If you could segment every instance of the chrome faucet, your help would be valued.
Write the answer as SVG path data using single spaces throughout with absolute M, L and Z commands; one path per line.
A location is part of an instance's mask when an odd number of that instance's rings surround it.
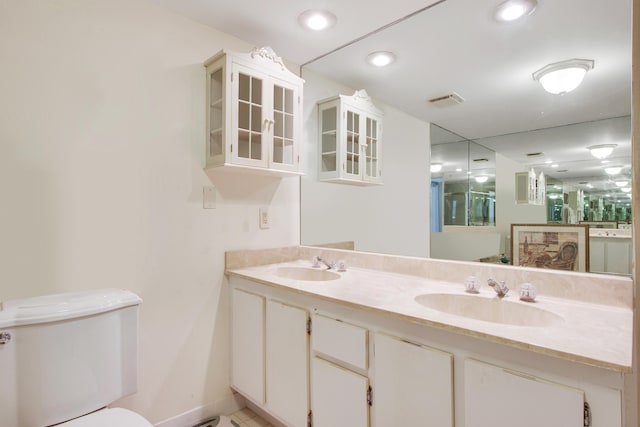
M 506 296 L 509 291 L 509 289 L 507 286 L 505 281 L 501 281 L 498 283 L 495 279 L 491 278 L 487 280 L 487 282 L 489 286 L 491 286 L 494 290 L 499 298 L 502 298 Z
M 320 268 L 320 263 L 322 263 L 327 266 L 327 270 L 334 269 L 335 267 L 335 262 L 329 262 L 319 256 L 315 256 L 313 262 L 313 267 L 316 268 Z

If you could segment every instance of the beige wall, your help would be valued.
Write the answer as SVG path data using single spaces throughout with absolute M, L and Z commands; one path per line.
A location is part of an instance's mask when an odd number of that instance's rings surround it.
M 0 5 L 0 223 L 0 300 L 66 291 L 118 286 L 139 293 L 145 301 L 141 309 L 140 372 L 139 392 L 121 403 L 157 422 L 198 407 L 211 412 L 230 396 L 226 293 L 223 274 L 224 250 L 294 245 L 299 243 L 299 181 L 295 179 L 274 180 L 251 177 L 214 177 L 217 193 L 217 210 L 202 209 L 202 187 L 212 184 L 201 168 L 204 162 L 205 84 L 202 62 L 223 47 L 247 52 L 252 46 L 172 13 L 146 0 L 1 0 Z M 270 206 L 272 229 L 258 230 L 258 206 Z

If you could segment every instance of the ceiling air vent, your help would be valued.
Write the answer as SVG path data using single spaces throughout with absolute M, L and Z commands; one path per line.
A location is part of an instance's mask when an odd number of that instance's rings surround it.
M 474 161 L 472 162 L 487 162 L 490 160 L 487 158 L 477 158 L 472 160 Z
M 527 153 L 526 156 L 529 158 L 533 158 L 542 156 L 545 154 L 542 152 L 535 152 L 531 153 Z
M 446 95 L 433 98 L 428 101 L 431 105 L 438 107 L 443 108 L 454 106 L 460 104 L 464 102 L 464 98 L 457 94 L 458 93 L 453 92 L 453 93 Z

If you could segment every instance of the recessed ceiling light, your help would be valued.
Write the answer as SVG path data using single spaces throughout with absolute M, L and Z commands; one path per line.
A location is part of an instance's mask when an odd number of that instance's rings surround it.
M 440 163 L 432 163 L 430 166 L 430 172 L 435 173 L 440 172 L 442 169 L 443 165 Z
M 392 52 L 384 51 L 379 51 L 371 53 L 367 56 L 367 62 L 372 65 L 379 67 L 387 66 L 395 61 L 396 57 Z
M 537 5 L 537 0 L 509 0 L 497 6 L 495 13 L 495 18 L 501 22 L 511 22 L 523 17 L 532 14 Z
M 476 182 L 481 183 L 483 183 L 487 181 L 488 180 L 488 176 L 476 176 L 475 178 Z
M 322 10 L 307 10 L 299 15 L 298 20 L 301 25 L 305 28 L 315 31 L 321 31 L 327 29 L 331 27 L 335 24 L 337 20 L 335 15 L 330 12 Z
M 552 168 L 556 168 L 560 166 L 557 164 L 552 164 L 551 166 Z

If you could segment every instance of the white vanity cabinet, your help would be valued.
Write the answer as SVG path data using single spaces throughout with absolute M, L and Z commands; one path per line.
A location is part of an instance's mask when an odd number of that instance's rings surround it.
M 307 310 L 233 287 L 232 291 L 231 342 L 232 367 L 231 372 L 231 386 L 254 403 L 268 412 L 288 426 L 297 427 L 306 427 L 309 411 L 308 384 L 309 360 L 308 355 Z
M 312 315 L 311 347 L 313 356 L 311 362 L 311 403 L 313 427 L 332 427 L 336 426 L 365 427 L 369 426 L 369 405 L 371 394 L 367 373 L 368 365 L 368 330 L 324 315 Z
M 318 137 L 319 155 L 318 177 L 320 181 L 357 185 L 382 184 L 382 112 L 374 106 L 370 98 L 364 89 L 356 92 L 351 96 L 341 95 L 323 100 L 318 102 L 318 123 L 319 133 Z
M 465 398 L 465 427 L 507 426 L 530 427 L 584 427 L 584 392 L 575 388 L 551 382 L 520 372 L 507 370 L 500 367 L 470 359 L 466 359 L 464 367 Z
M 232 356 L 231 373 L 231 386 L 259 405 L 265 403 L 265 393 L 264 382 L 265 376 L 264 365 L 264 334 L 265 312 L 265 298 L 255 294 L 232 288 L 231 295 L 231 352 Z
M 374 359 L 375 367 L 372 378 L 374 385 L 374 402 L 372 408 L 375 427 L 394 426 L 427 426 L 454 427 L 453 384 L 453 355 L 449 353 L 381 333 L 376 333 L 374 337 Z M 499 424 L 505 426 L 518 424 Z
M 632 237 L 614 237 L 591 235 L 589 238 L 589 268 L 590 272 L 605 273 L 613 273 L 617 274 L 630 275 L 632 271 L 633 249 Z
M 276 55 L 271 48 L 259 48 L 247 54 L 231 52 L 223 50 L 205 62 L 207 82 L 207 133 L 206 168 L 225 167 L 230 170 L 240 167 L 245 171 L 268 173 L 282 176 L 299 175 L 302 108 L 302 96 L 303 80 L 285 68 L 281 58 Z

